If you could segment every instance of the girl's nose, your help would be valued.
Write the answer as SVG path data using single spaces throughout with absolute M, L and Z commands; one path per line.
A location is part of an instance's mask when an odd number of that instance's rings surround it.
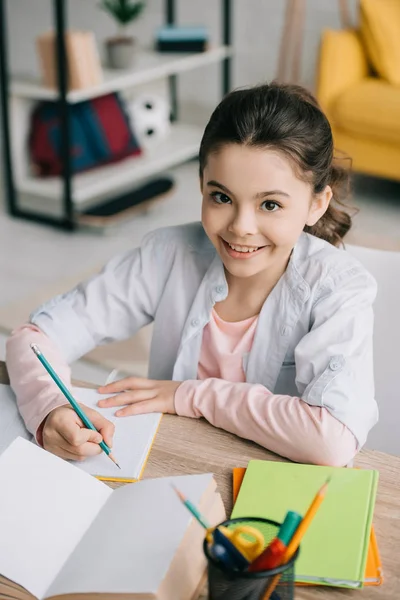
M 248 208 L 242 209 L 236 211 L 234 218 L 231 223 L 229 229 L 237 238 L 244 238 L 247 236 L 254 235 L 258 233 L 258 226 L 256 217 L 253 206 Z

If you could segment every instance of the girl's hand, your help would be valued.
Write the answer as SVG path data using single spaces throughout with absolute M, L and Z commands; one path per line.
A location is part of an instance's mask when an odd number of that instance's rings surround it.
M 71 406 L 67 405 L 63 405 L 50 412 L 41 427 L 41 435 L 43 448 L 62 458 L 70 460 L 81 461 L 87 457 L 96 455 L 102 453 L 99 443 L 103 440 L 111 449 L 114 433 L 114 424 L 109 421 L 102 415 L 96 411 L 86 406 L 81 405 L 87 416 L 99 432 L 94 431 L 86 428 Z
M 102 408 L 123 406 L 125 407 L 115 412 L 116 416 L 121 417 L 156 412 L 176 414 L 174 403 L 175 391 L 182 382 L 152 380 L 136 377 L 128 377 L 98 388 L 98 393 L 105 394 L 117 393 L 118 395 L 98 401 L 98 406 Z

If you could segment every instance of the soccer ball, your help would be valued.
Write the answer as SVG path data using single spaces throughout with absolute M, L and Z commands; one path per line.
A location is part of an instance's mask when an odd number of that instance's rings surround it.
M 168 103 L 164 97 L 153 94 L 142 94 L 136 98 L 130 103 L 128 108 L 134 132 L 140 145 L 145 148 L 154 146 L 166 137 L 170 131 L 170 108 Z

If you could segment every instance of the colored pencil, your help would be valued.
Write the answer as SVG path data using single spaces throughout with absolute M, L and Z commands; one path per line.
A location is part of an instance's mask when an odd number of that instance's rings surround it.
M 174 490 L 182 502 L 196 519 L 204 529 L 209 530 L 210 528 L 209 524 L 205 520 L 202 516 L 200 512 L 190 500 L 179 490 L 172 484 L 171 484 Z

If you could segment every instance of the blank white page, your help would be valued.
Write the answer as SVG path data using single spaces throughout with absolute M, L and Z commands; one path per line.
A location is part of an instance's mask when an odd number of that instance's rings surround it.
M 112 493 L 109 487 L 63 460 L 45 451 L 34 444 L 19 437 L 0 455 L 0 573 L 4 576 L 24 587 L 37 598 L 41 599 L 69 556 Z
M 177 496 L 171 485 L 172 482 L 198 506 L 202 497 L 212 480 L 212 474 L 198 474 L 145 480 L 118 488 L 101 511 L 47 593 L 49 597 L 63 594 L 84 593 L 92 594 L 99 593 L 122 594 L 137 593 L 148 594 L 156 592 L 165 576 L 178 548 L 193 517 Z M 201 545 L 193 552 L 202 552 Z
M 120 471 L 104 453 L 97 456 L 88 458 L 82 463 L 77 463 L 78 467 L 93 475 L 116 478 L 139 479 L 161 419 L 161 413 L 154 413 L 125 417 L 114 417 L 118 407 L 104 409 L 97 406 L 97 402 L 101 399 L 107 398 L 109 396 L 98 394 L 96 390 L 84 388 L 73 388 L 74 397 L 79 402 L 93 408 L 115 424 L 115 431 L 112 452 L 121 467 Z

